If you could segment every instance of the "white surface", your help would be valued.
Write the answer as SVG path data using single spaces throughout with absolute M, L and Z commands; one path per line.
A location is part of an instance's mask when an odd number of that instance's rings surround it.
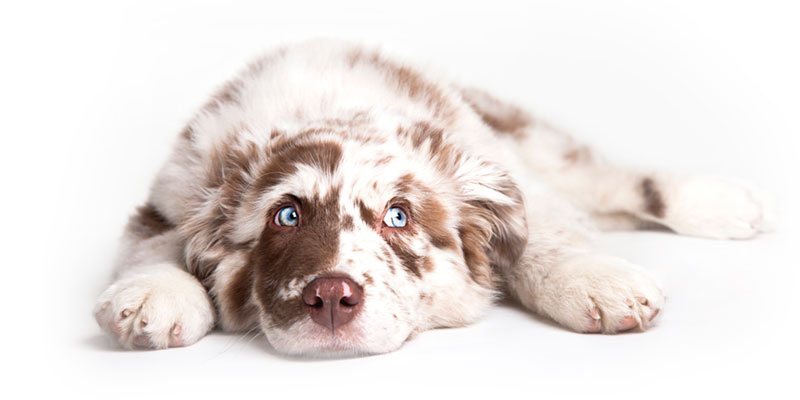
M 3 332 L 4 398 L 31 398 L 38 394 L 99 398 L 301 398 L 315 395 L 360 398 L 439 393 L 450 398 L 518 393 L 524 398 L 554 398 L 555 394 L 596 398 L 662 398 L 737 395 L 764 398 L 797 398 L 798 320 L 797 224 L 800 75 L 798 8 L 790 2 L 668 1 L 558 1 L 427 5 L 416 2 L 288 4 L 209 2 L 98 4 L 53 3 L 4 6 L 0 16 L 2 115 L 3 249 L 6 256 L 2 274 Z M 649 268 L 665 285 L 669 299 L 657 326 L 645 333 L 610 336 L 573 334 L 512 306 L 500 305 L 473 327 L 425 332 L 393 354 L 358 359 L 314 361 L 287 359 L 273 353 L 263 339 L 215 333 L 189 348 L 154 352 L 121 352 L 96 328 L 89 309 L 108 280 L 116 240 L 130 211 L 145 198 L 148 184 L 181 127 L 210 92 L 257 53 L 276 44 L 321 35 L 359 40 L 429 63 L 459 79 L 514 100 L 565 127 L 621 162 L 684 171 L 702 171 L 752 180 L 776 195 L 782 207 L 779 231 L 750 241 L 712 241 L 655 233 L 622 233 L 605 236 L 604 242 L 617 253 Z

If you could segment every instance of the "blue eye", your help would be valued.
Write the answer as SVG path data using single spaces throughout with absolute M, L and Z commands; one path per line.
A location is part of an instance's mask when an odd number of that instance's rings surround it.
M 401 208 L 397 207 L 391 207 L 386 213 L 383 221 L 388 227 L 399 228 L 405 227 L 407 223 L 407 217 L 405 212 Z
M 276 225 L 281 226 L 297 226 L 299 221 L 299 214 L 295 207 L 291 206 L 286 206 L 278 211 L 275 217 L 274 221 Z

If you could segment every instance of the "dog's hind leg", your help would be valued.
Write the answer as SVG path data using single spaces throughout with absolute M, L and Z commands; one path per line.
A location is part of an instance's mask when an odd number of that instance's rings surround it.
M 499 137 L 511 138 L 528 172 L 562 194 L 576 206 L 593 216 L 598 226 L 604 229 L 637 229 L 664 226 L 680 234 L 717 238 L 748 238 L 770 229 L 774 219 L 773 207 L 761 192 L 745 185 L 703 175 L 685 175 L 662 172 L 649 172 L 620 167 L 606 160 L 596 152 L 545 122 L 536 119 L 517 107 L 500 101 L 483 92 L 475 90 L 463 90 L 464 98 Z
M 591 149 L 547 124 L 536 120 L 520 109 L 499 101 L 480 91 L 464 90 L 464 99 L 495 133 L 487 142 L 501 145 L 502 157 L 507 157 L 506 165 L 516 176 L 524 192 L 529 239 L 523 256 L 516 264 L 501 267 L 507 291 L 525 306 L 576 331 L 614 333 L 637 327 L 647 328 L 663 307 L 665 299 L 662 289 L 647 271 L 621 258 L 604 253 L 595 243 L 593 225 L 617 229 L 636 229 L 651 226 L 664 226 L 682 234 L 719 238 L 748 238 L 769 227 L 770 208 L 757 192 L 744 186 L 712 178 L 664 173 L 648 173 L 619 167 L 605 160 Z

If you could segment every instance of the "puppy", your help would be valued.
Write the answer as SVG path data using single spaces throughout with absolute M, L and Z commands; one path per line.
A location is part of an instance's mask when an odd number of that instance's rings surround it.
M 757 191 L 708 177 L 638 172 L 609 163 L 591 149 L 522 110 L 478 90 L 466 89 L 370 50 L 330 41 L 315 41 L 278 50 L 254 63 L 216 93 L 180 134 L 172 154 L 155 179 L 148 201 L 131 217 L 122 240 L 113 283 L 99 297 L 94 311 L 98 324 L 125 348 L 162 348 L 191 345 L 217 325 L 228 332 L 260 329 L 274 348 L 284 353 L 369 354 L 396 351 L 413 333 L 439 327 L 465 326 L 478 319 L 501 293 L 574 331 L 611 333 L 647 328 L 665 304 L 661 286 L 637 265 L 599 250 L 594 243 L 595 226 L 621 230 L 660 225 L 680 234 L 717 238 L 749 238 L 768 228 L 771 212 Z

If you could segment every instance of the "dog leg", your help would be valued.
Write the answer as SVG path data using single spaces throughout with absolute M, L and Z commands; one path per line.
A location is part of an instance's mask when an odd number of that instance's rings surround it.
M 533 175 L 558 191 L 576 206 L 592 215 L 599 226 L 605 229 L 637 229 L 664 226 L 680 234 L 723 239 L 750 238 L 761 232 L 770 230 L 775 220 L 773 203 L 760 191 L 743 184 L 701 175 L 685 175 L 661 172 L 651 173 L 618 167 L 610 163 L 588 147 L 577 142 L 573 138 L 544 122 L 535 119 L 517 107 L 502 102 L 481 91 L 464 90 L 464 98 L 499 137 L 512 137 L 527 170 L 520 172 Z
M 548 317 L 575 331 L 614 333 L 636 328 L 645 329 L 661 310 L 665 300 L 661 287 L 645 270 L 623 259 L 605 254 L 594 245 L 595 232 L 588 215 L 572 206 L 559 194 L 542 190 L 528 193 L 527 212 L 529 239 L 524 255 L 517 263 L 502 270 L 508 292 L 525 306 L 533 311 Z
M 203 285 L 181 267 L 182 247 L 176 229 L 153 206 L 147 205 L 139 209 L 137 214 L 132 217 L 124 234 L 114 281 L 99 297 L 94 308 L 94 314 L 98 324 L 125 348 L 154 348 L 159 349 L 189 345 L 197 341 L 213 327 L 215 318 L 213 305 Z

